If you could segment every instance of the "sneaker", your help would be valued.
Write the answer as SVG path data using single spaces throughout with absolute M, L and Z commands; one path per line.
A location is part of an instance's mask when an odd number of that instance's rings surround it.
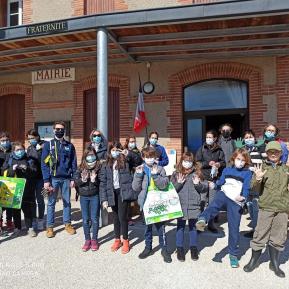
M 77 232 L 76 231 L 71 224 L 65 224 L 65 230 L 68 234 L 73 235 Z
M 163 250 L 162 248 L 161 254 L 163 257 L 164 262 L 167 263 L 171 263 L 172 261 L 171 255 L 169 254 L 166 248 L 164 248 Z
M 97 251 L 99 249 L 99 245 L 97 240 L 91 240 L 91 250 L 93 251 Z
M 138 257 L 140 258 L 138 259 L 145 259 L 150 256 L 154 254 L 153 253 L 152 249 L 145 247 L 145 250 L 144 248 L 143 252 L 140 253 Z
M 91 247 L 91 240 L 86 240 L 82 248 L 83 253 L 84 252 L 88 251 Z
M 36 237 L 37 235 L 37 234 L 33 228 L 29 228 L 28 233 L 30 237 Z
M 51 238 L 55 237 L 55 235 L 53 229 L 54 228 L 49 227 L 48 229 L 47 227 L 46 234 L 47 238 Z
M 192 246 L 190 249 L 191 254 L 191 258 L 193 261 L 197 261 L 199 258 L 199 252 L 196 246 Z
M 40 231 L 43 231 L 44 229 L 44 220 L 42 219 L 38 219 L 37 225 L 37 229 Z
M 177 258 L 180 262 L 184 262 L 185 260 L 185 252 L 183 247 L 177 247 L 176 254 L 177 252 Z
M 6 223 L 6 227 L 8 231 L 13 231 L 15 227 L 13 221 L 9 220 L 11 221 L 7 221 Z
M 238 268 L 239 266 L 239 262 L 237 257 L 233 255 L 229 255 L 230 262 L 231 268 Z
M 203 219 L 199 219 L 196 223 L 196 229 L 199 231 L 205 231 L 206 225 L 206 221 Z

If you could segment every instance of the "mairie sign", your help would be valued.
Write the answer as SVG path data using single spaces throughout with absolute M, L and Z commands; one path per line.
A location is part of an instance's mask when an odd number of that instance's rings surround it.
M 59 21 L 57 22 L 53 22 L 49 23 L 39 24 L 27 26 L 26 30 L 26 34 L 29 35 L 37 35 L 55 33 L 65 31 L 69 30 L 68 29 L 68 22 L 66 21 Z
M 51 83 L 55 83 L 69 81 L 74 81 L 75 79 L 75 68 L 57 68 L 53 69 L 47 69 L 43 70 L 35 71 L 32 72 L 32 84 Z

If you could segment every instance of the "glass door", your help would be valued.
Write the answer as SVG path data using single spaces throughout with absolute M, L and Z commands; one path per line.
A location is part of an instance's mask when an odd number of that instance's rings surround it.
M 194 153 L 195 153 L 202 144 L 203 140 L 204 121 L 203 118 L 194 118 L 192 119 L 187 119 L 186 124 L 186 142 L 188 150 Z

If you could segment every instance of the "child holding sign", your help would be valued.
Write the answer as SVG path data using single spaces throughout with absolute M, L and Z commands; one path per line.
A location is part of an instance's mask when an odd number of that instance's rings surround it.
M 142 211 L 145 204 L 148 192 L 148 188 L 152 180 L 159 189 L 164 189 L 169 185 L 169 180 L 167 176 L 163 167 L 157 165 L 157 154 L 155 149 L 150 147 L 143 149 L 142 154 L 145 163 L 142 165 L 137 167 L 135 172 L 133 181 L 132 186 L 133 190 L 139 193 L 138 199 L 138 203 Z M 157 230 L 159 238 L 159 242 L 162 249 L 161 253 L 165 263 L 171 263 L 172 261 L 171 257 L 167 250 L 167 244 L 165 230 L 165 222 L 159 222 L 154 224 Z M 153 225 L 151 224 L 146 226 L 145 235 L 145 249 L 139 256 L 140 259 L 144 259 L 148 257 L 153 254 L 152 247 L 153 232 L 152 234 Z
M 36 215 L 35 188 L 33 178 L 35 178 L 37 172 L 37 168 L 33 160 L 27 157 L 24 146 L 21 142 L 14 142 L 12 148 L 12 152 L 6 159 L 3 165 L 2 170 L 3 175 L 8 177 L 15 178 L 26 178 L 26 183 L 23 195 L 21 208 L 24 214 L 25 224 L 30 236 L 32 237 L 36 237 L 36 233 L 32 227 L 32 222 Z M 13 209 L 13 216 L 16 229 L 18 234 L 21 229 L 21 209 Z

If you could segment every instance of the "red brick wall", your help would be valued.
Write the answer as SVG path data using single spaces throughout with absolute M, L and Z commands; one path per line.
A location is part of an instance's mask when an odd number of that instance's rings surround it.
M 72 16 L 80 16 L 84 15 L 84 1 L 86 0 L 73 0 L 72 5 L 72 10 L 74 11 Z
M 33 14 L 32 7 L 32 0 L 24 0 L 23 3 L 23 24 L 27 24 L 32 23 L 32 12 Z
M 184 5 L 197 4 L 211 3 L 215 2 L 219 2 L 221 0 L 177 0 L 177 2 Z

